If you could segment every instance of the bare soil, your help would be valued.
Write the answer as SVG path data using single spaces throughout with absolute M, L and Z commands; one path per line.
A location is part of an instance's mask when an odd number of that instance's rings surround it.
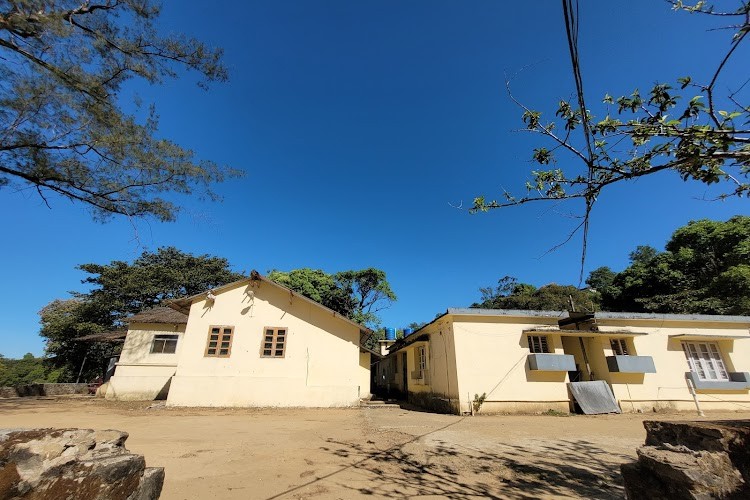
M 460 417 L 392 408 L 330 409 L 199 409 L 172 408 L 146 403 L 117 403 L 84 397 L 78 398 L 23 398 L 0 400 L 0 428 L 71 427 L 124 430 L 131 435 L 126 445 L 131 451 L 145 455 L 148 466 L 165 466 L 164 499 L 198 499 L 405 498 L 409 497 L 466 499 L 487 498 L 624 498 L 618 465 L 635 459 L 635 450 L 646 439 L 642 423 L 645 419 L 702 420 L 693 414 L 666 414 L 582 416 L 529 415 Z M 709 420 L 743 418 L 738 413 L 709 413 Z

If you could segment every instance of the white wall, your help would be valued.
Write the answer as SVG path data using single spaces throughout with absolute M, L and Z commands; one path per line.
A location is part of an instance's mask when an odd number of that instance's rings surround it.
M 178 359 L 182 348 L 185 325 L 157 324 L 131 324 L 113 377 L 109 381 L 106 394 L 106 399 L 127 400 L 153 400 L 166 388 L 169 381 L 176 371 Z M 150 352 L 154 336 L 160 334 L 175 334 L 179 336 L 175 354 L 155 353 Z

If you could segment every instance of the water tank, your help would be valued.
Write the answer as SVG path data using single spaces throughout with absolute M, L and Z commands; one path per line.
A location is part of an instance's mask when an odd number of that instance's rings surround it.
M 411 328 L 405 328 L 404 327 L 403 332 L 404 337 L 406 337 L 412 334 L 414 330 Z
M 395 340 L 396 338 L 396 333 L 395 328 L 390 327 L 386 327 L 384 328 L 385 332 L 385 339 L 388 340 Z

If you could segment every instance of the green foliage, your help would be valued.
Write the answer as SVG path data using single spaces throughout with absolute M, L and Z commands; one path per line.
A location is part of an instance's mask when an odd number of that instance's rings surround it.
M 475 394 L 475 396 L 472 402 L 473 408 L 475 413 L 478 413 L 487 396 L 485 392 L 481 396 L 477 394 Z
M 599 294 L 590 290 L 583 290 L 571 285 L 548 284 L 538 288 L 526 283 L 518 283 L 515 277 L 505 276 L 499 280 L 496 287 L 487 287 L 479 289 L 482 295 L 481 302 L 472 304 L 471 308 L 534 310 L 551 310 L 558 311 L 570 309 L 569 301 L 571 296 L 577 310 L 585 310 L 592 311 L 598 309 L 600 300 Z
M 222 52 L 184 35 L 161 35 L 156 24 L 161 9 L 155 0 L 102 1 L 93 3 L 70 0 L 55 1 L 18 0 L 3 3 L 0 9 L 0 141 L 0 186 L 11 185 L 19 189 L 33 187 L 44 200 L 47 192 L 53 192 L 89 207 L 96 219 L 105 219 L 115 213 L 135 217 L 151 216 L 163 221 L 174 220 L 178 207 L 174 204 L 175 194 L 189 195 L 195 193 L 215 198 L 210 185 L 240 173 L 211 162 L 197 160 L 193 152 L 158 136 L 158 118 L 153 106 L 136 114 L 126 114 L 120 106 L 129 99 L 122 92 L 123 84 L 133 78 L 153 85 L 176 76 L 181 69 L 194 70 L 204 78 L 199 84 L 227 80 L 227 71 L 221 63 Z
M 350 318 L 359 323 L 375 328 L 381 324 L 377 312 L 389 306 L 398 299 L 388 283 L 385 271 L 373 268 L 366 269 L 345 271 L 334 274 L 334 278 L 338 286 L 347 292 L 354 300 L 354 307 Z
M 631 254 L 631 265 L 614 278 L 609 293 L 603 294 L 603 307 L 612 310 L 640 312 L 727 314 L 750 314 L 750 216 L 735 216 L 725 222 L 705 220 L 694 221 L 676 230 L 667 244 L 665 252 L 658 252 L 650 247 L 640 247 Z
M 308 268 L 303 268 L 286 272 L 272 269 L 267 275 L 268 278 L 317 302 L 333 310 L 346 317 L 351 318 L 355 307 L 355 298 L 345 289 L 336 282 L 335 276 L 320 270 Z
M 357 270 L 344 271 L 333 274 L 328 274 L 321 270 L 304 268 L 287 272 L 275 270 L 268 273 L 268 278 L 314 300 L 354 321 L 374 329 L 378 327 L 380 323 L 377 312 L 389 306 L 396 300 L 396 296 L 390 287 L 384 271 L 372 268 Z
M 197 256 L 183 252 L 174 247 L 163 247 L 154 252 L 146 251 L 131 263 L 120 261 L 113 261 L 108 264 L 81 264 L 77 268 L 90 274 L 83 282 L 94 286 L 93 290 L 86 294 L 74 294 L 87 301 L 92 301 L 105 310 L 115 323 L 126 316 L 160 304 L 164 301 L 193 295 L 245 277 L 241 274 L 232 272 L 226 259 L 205 254 Z
M 586 284 L 597 291 L 605 289 L 611 286 L 613 281 L 617 274 L 607 266 L 603 266 L 591 271 L 591 272 L 586 280 Z
M 552 145 L 533 148 L 532 160 L 544 168 L 532 170 L 523 196 L 504 192 L 501 200 L 477 196 L 469 212 L 474 213 L 537 201 L 579 199 L 584 202 L 584 222 L 578 228 L 587 231 L 591 208 L 607 186 L 668 170 L 675 172 L 685 181 L 691 180 L 706 184 L 719 184 L 725 188 L 719 199 L 733 196 L 750 197 L 750 105 L 739 101 L 739 91 L 746 82 L 724 82 L 720 80 L 722 70 L 731 64 L 743 64 L 736 49 L 746 41 L 750 28 L 750 3 L 736 0 L 736 8 L 720 12 L 704 2 L 671 1 L 675 10 L 704 14 L 706 19 L 723 20 L 733 36 L 725 52 L 715 55 L 711 63 L 714 69 L 705 83 L 697 83 L 689 76 L 678 78 L 675 87 L 667 82 L 656 82 L 644 96 L 638 89 L 616 98 L 606 93 L 597 112 L 603 119 L 596 118 L 594 111 L 582 108 L 585 97 L 582 93 L 580 66 L 575 46 L 577 39 L 568 33 L 577 90 L 575 99 L 559 101 L 554 119 L 546 120 L 542 112 L 527 107 L 511 97 L 523 110 L 522 120 L 527 130 L 539 133 Z M 724 96 L 718 90 L 732 88 Z M 566 15 L 566 27 L 571 29 L 570 20 Z M 561 127 L 565 133 L 555 133 Z
M 61 375 L 60 370 L 54 370 L 46 363 L 44 358 L 35 358 L 32 353 L 28 353 L 20 359 L 10 359 L 0 355 L 0 387 L 11 387 L 19 385 L 35 383 L 57 383 Z
M 39 334 L 46 340 L 45 353 L 51 365 L 61 370 L 61 381 L 74 383 L 85 358 L 87 363 L 82 374 L 84 381 L 95 378 L 103 373 L 106 357 L 112 353 L 112 346 L 104 343 L 77 341 L 77 337 L 103 332 L 113 327 L 108 311 L 95 302 L 78 299 L 56 300 L 45 306 L 39 313 L 41 328 Z
M 205 255 L 196 256 L 182 252 L 174 247 L 163 247 L 154 252 L 145 252 L 131 263 L 120 261 L 113 261 L 108 264 L 83 264 L 77 267 L 91 275 L 82 282 L 94 286 L 89 293 L 74 293 L 74 299 L 53 301 L 40 311 L 41 330 L 40 335 L 46 339 L 46 353 L 53 365 L 63 370 L 61 377 L 65 381 L 74 381 L 85 358 L 86 362 L 82 380 L 88 380 L 103 374 L 107 357 L 114 351 L 111 344 L 75 340 L 79 337 L 125 327 L 122 320 L 128 316 L 148 308 L 156 306 L 167 300 L 193 295 L 242 278 L 241 274 L 231 272 L 227 259 Z

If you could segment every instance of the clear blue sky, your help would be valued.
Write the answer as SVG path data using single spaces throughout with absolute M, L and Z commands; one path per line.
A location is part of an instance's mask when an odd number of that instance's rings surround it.
M 228 2 L 166 2 L 160 26 L 166 31 L 182 31 L 224 48 L 232 81 L 201 91 L 190 76 L 158 87 L 132 86 L 144 100 L 157 103 L 163 135 L 195 150 L 199 156 L 245 170 L 247 177 L 217 187 L 225 200 L 219 204 L 183 198 L 185 209 L 176 224 L 114 220 L 103 225 L 93 222 L 83 207 L 52 196 L 50 211 L 32 191 L 0 190 L 0 208 L 4 230 L 0 278 L 5 294 L 0 306 L 0 353 L 9 356 L 43 352 L 36 312 L 54 298 L 66 298 L 70 290 L 84 290 L 76 264 L 134 259 L 145 248 L 173 245 L 185 251 L 225 256 L 238 271 L 310 267 L 333 271 L 374 266 L 385 270 L 399 301 L 382 315 L 385 324 L 400 327 L 412 321 L 428 321 L 445 308 L 467 306 L 479 298 L 478 288 L 509 274 L 536 285 L 578 282 L 580 239 L 544 256 L 547 249 L 564 240 L 575 221 L 564 215 L 577 206 L 529 206 L 473 216 L 450 205 L 469 205 L 475 195 L 499 196 L 502 188 L 520 191 L 530 169 L 530 151 L 540 140 L 521 131 L 520 112 L 504 91 L 504 74 L 516 75 L 512 84 L 519 99 L 538 109 L 549 110 L 573 91 L 560 2 L 551 0 L 531 2 L 402 0 L 299 0 Z M 592 109 L 606 91 L 615 96 L 688 74 L 702 80 L 728 45 L 729 32 L 707 31 L 706 18 L 671 11 L 666 3 L 650 0 L 582 1 L 580 38 L 583 75 Z M 706 202 L 699 199 L 715 192 L 666 174 L 612 189 L 603 196 L 593 214 L 587 271 L 606 264 L 618 271 L 627 265 L 627 254 L 641 243 L 662 248 L 673 230 L 693 219 L 748 214 L 747 201 Z M 746 80 L 747 66 L 733 65 L 726 82 Z M 747 49 L 735 58 L 747 60 Z

